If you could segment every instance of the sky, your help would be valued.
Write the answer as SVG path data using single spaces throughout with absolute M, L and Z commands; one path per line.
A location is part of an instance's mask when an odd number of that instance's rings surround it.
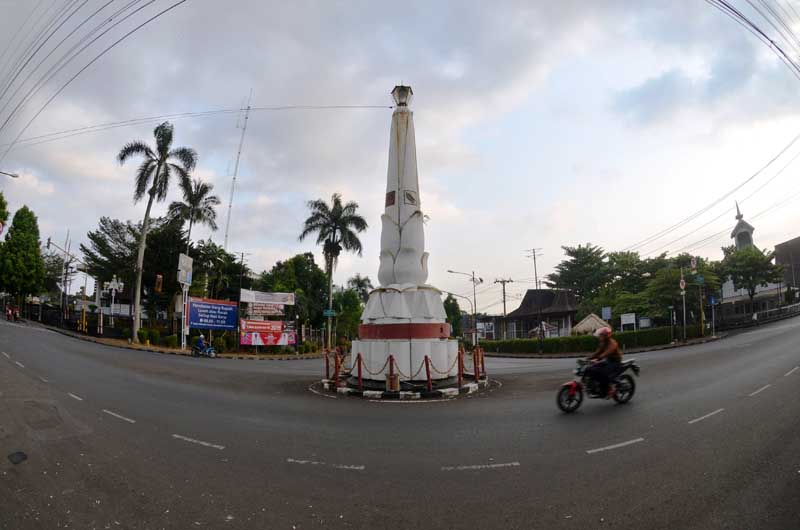
M 362 235 L 363 255 L 342 254 L 333 280 L 339 285 L 358 272 L 376 282 L 393 87 L 401 83 L 413 86 L 422 209 L 425 213 L 430 285 L 471 296 L 469 279 L 445 271 L 476 272 L 485 282 L 478 287 L 477 309 L 498 315 L 503 309 L 499 279 L 509 279 L 507 310 L 515 309 L 535 276 L 527 249 L 539 248 L 538 271 L 541 279 L 564 257 L 561 247 L 592 243 L 610 251 L 627 249 L 667 229 L 726 195 L 780 153 L 800 132 L 800 82 L 768 48 L 709 4 L 701 1 L 525 1 L 381 2 L 377 1 L 297 2 L 188 0 L 128 36 L 58 91 L 102 50 L 174 2 L 131 0 L 139 11 L 103 35 L 29 97 L 0 132 L 0 155 L 13 140 L 111 122 L 183 113 L 242 108 L 252 90 L 252 107 L 309 106 L 375 106 L 380 108 L 256 110 L 249 116 L 231 217 L 228 251 L 245 252 L 248 265 L 259 272 L 297 253 L 312 251 L 324 263 L 313 239 L 298 241 L 308 201 L 337 193 L 357 203 L 370 228 Z M 16 144 L 0 162 L 0 170 L 21 175 L 0 183 L 12 212 L 25 203 L 38 215 L 42 237 L 63 243 L 69 231 L 75 249 L 103 216 L 140 221 L 146 204 L 133 202 L 134 163 L 120 166 L 114 157 L 125 143 L 138 138 L 150 143 L 158 119 L 51 141 Z M 41 0 L 0 0 L 0 90 L 54 16 L 64 13 L 50 28 L 57 30 L 5 92 L 0 91 L 0 124 L 63 53 L 129 0 Z M 644 257 L 681 249 L 734 226 L 734 200 L 755 229 L 754 240 L 761 249 L 800 235 L 800 164 L 789 163 L 800 150 L 799 141 L 747 184 L 689 222 L 637 248 Z M 218 211 L 219 231 L 197 226 L 191 236 L 222 242 L 242 117 L 233 113 L 173 119 L 176 146 L 194 147 L 200 156 L 194 175 L 213 184 L 223 204 Z M 730 243 L 725 233 L 688 250 L 701 256 L 721 260 L 721 247 Z M 154 205 L 153 215 L 162 215 L 180 192 L 174 184 L 167 201 Z

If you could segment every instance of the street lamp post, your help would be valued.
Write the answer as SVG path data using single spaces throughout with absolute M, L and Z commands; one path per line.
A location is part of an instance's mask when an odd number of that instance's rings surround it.
M 103 286 L 103 291 L 111 293 L 110 322 L 111 329 L 114 327 L 114 310 L 115 296 L 117 292 L 121 291 L 124 287 L 124 283 L 118 280 L 117 276 L 115 274 L 110 282 L 105 282 Z
M 476 284 L 483 283 L 483 279 L 479 277 L 476 278 L 474 270 L 471 274 L 467 273 L 450 270 L 447 270 L 448 273 L 454 274 L 458 274 L 466 276 L 470 278 L 473 285 L 473 298 L 472 302 L 473 316 L 473 346 L 477 346 L 478 342 L 477 325 L 477 314 L 476 291 Z

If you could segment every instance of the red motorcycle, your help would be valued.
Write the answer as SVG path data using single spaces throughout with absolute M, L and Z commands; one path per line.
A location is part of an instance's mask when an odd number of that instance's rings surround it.
M 560 410 L 566 413 L 575 412 L 583 402 L 585 392 L 591 399 L 607 398 L 601 391 L 600 384 L 591 375 L 586 373 L 586 369 L 592 363 L 585 359 L 577 359 L 577 367 L 574 372 L 577 377 L 573 380 L 562 385 L 557 394 L 557 404 Z M 634 360 L 620 363 L 619 368 L 610 376 L 610 381 L 614 388 L 613 399 L 618 403 L 623 404 L 629 402 L 635 393 L 636 385 L 634 378 L 625 372 L 631 370 L 635 375 L 639 375 L 640 369 Z

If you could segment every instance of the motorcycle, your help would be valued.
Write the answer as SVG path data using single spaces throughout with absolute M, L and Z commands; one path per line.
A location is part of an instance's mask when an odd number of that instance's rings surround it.
M 213 347 L 208 346 L 203 349 L 201 349 L 194 345 L 191 350 L 192 356 L 197 357 L 205 357 L 214 358 L 216 357 L 216 353 Z
M 558 392 L 556 401 L 559 409 L 566 413 L 575 412 L 583 402 L 585 392 L 591 398 L 597 399 L 608 397 L 601 392 L 600 385 L 591 375 L 586 373 L 587 368 L 592 363 L 585 359 L 577 359 L 577 368 L 573 371 L 577 377 L 573 380 L 562 385 Z M 641 370 L 634 360 L 621 362 L 619 367 L 609 379 L 614 388 L 613 400 L 620 404 L 628 403 L 635 393 L 636 385 L 634 378 L 630 374 L 624 373 L 629 370 L 638 376 Z

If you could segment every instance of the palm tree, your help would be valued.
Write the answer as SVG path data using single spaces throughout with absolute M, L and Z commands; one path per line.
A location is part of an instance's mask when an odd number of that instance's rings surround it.
M 188 239 L 186 252 L 188 256 L 191 239 L 192 228 L 195 223 L 208 225 L 213 231 L 217 230 L 215 207 L 221 203 L 219 196 L 211 195 L 213 184 L 204 183 L 199 178 L 192 181 L 183 179 L 179 182 L 183 195 L 183 202 L 175 201 L 170 204 L 168 210 L 168 215 L 171 219 L 180 220 L 184 222 L 188 221 Z
M 138 332 L 141 322 L 141 289 L 144 254 L 153 200 L 164 201 L 168 193 L 170 178 L 174 172 L 181 181 L 189 181 L 189 174 L 196 166 L 197 154 L 193 149 L 185 147 L 171 149 L 173 138 L 173 126 L 167 121 L 154 128 L 155 149 L 151 149 L 146 143 L 137 140 L 126 144 L 116 156 L 121 166 L 130 158 L 138 155 L 144 158 L 136 173 L 134 196 L 134 204 L 147 195 L 148 199 L 139 240 L 136 270 L 136 283 L 134 295 L 134 313 L 132 339 L 138 343 Z
M 332 195 L 332 203 L 330 207 L 322 198 L 307 202 L 311 214 L 305 221 L 303 229 L 299 237 L 301 241 L 313 233 L 317 233 L 316 244 L 322 244 L 326 270 L 329 286 L 329 298 L 328 309 L 332 311 L 332 274 L 342 250 L 355 252 L 360 256 L 362 252 L 362 246 L 357 234 L 366 230 L 368 225 L 364 218 L 356 213 L 358 206 L 357 202 L 351 201 L 343 205 L 341 195 L 336 193 Z M 327 339 L 328 349 L 331 345 L 331 319 L 329 315 L 327 326 Z
M 356 275 L 349 279 L 347 283 L 348 287 L 356 291 L 363 302 L 366 303 L 369 297 L 369 293 L 374 288 L 368 276 L 362 276 L 357 273 Z

